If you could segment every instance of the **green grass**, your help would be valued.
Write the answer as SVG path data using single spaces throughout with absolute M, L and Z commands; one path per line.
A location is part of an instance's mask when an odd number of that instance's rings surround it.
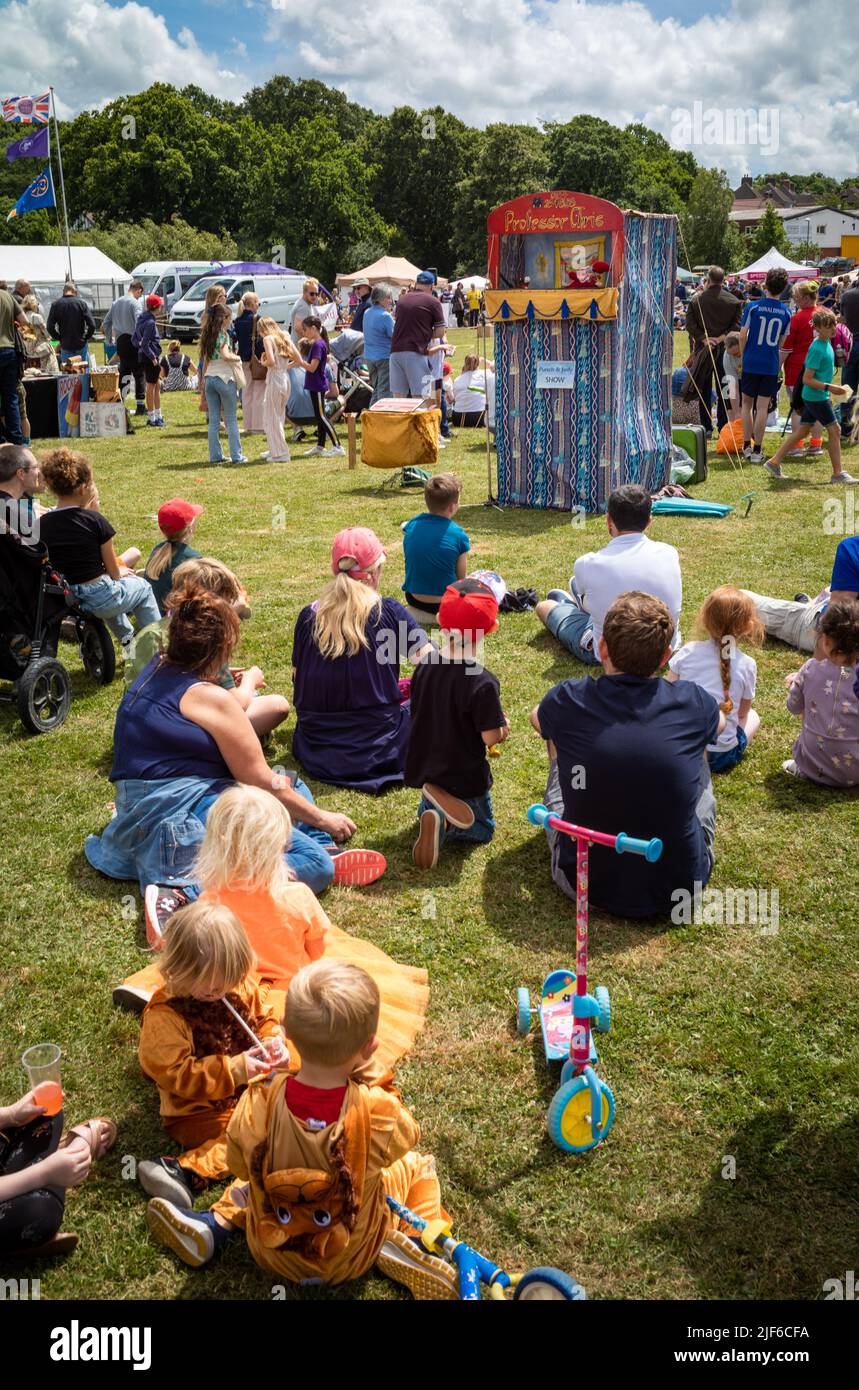
M 416 793 L 406 790 L 375 799 L 314 786 L 321 805 L 350 813 L 360 826 L 357 841 L 385 851 L 390 872 L 369 891 L 332 890 L 324 905 L 335 922 L 429 972 L 432 986 L 428 1025 L 400 1072 L 403 1095 L 422 1123 L 424 1147 L 438 1156 L 445 1200 L 460 1233 L 511 1268 L 549 1262 L 572 1271 L 595 1298 L 819 1298 L 823 1281 L 855 1266 L 857 1113 L 856 799 L 788 781 L 780 771 L 797 727 L 785 710 L 783 676 L 798 664 L 796 653 L 771 643 L 758 655 L 761 732 L 741 767 L 719 780 L 716 887 L 780 889 L 780 930 L 765 936 L 754 926 L 635 925 L 591 912 L 591 977 L 611 988 L 615 1026 L 601 1048 L 604 1073 L 617 1098 L 617 1119 L 609 1139 L 589 1156 L 563 1156 L 546 1137 L 545 1113 L 555 1087 L 537 1039 L 519 1040 L 513 1028 L 515 988 L 573 960 L 574 912 L 550 882 L 544 839 L 525 822 L 525 807 L 543 796 L 546 766 L 543 744 L 528 728 L 527 712 L 552 683 L 583 672 L 528 615 L 510 615 L 486 645 L 514 731 L 494 769 L 498 832 L 491 846 L 446 851 L 436 874 L 418 877 L 410 861 Z M 113 984 L 148 960 L 137 887 L 99 878 L 83 860 L 83 840 L 107 821 L 112 725 L 122 686 L 94 689 L 67 647 L 76 699 L 65 727 L 50 737 L 26 738 L 8 705 L 2 708 L 4 859 L 0 907 L 0 1096 L 9 1101 L 23 1090 L 19 1055 L 30 1043 L 51 1038 L 63 1047 L 68 1116 L 109 1113 L 119 1121 L 119 1144 L 68 1202 L 66 1224 L 82 1236 L 72 1258 L 17 1271 L 39 1275 L 44 1297 L 159 1298 L 268 1297 L 271 1283 L 238 1244 L 207 1271 L 189 1272 L 147 1239 L 142 1190 L 122 1177 L 123 1156 L 148 1157 L 171 1149 L 158 1125 L 157 1096 L 136 1063 L 137 1021 L 110 1005 Z M 269 689 L 290 693 L 291 632 L 297 612 L 327 580 L 331 536 L 345 524 L 370 523 L 390 547 L 384 589 L 398 595 L 403 576 L 399 523 L 419 509 L 419 494 L 375 492 L 381 475 L 336 459 L 211 469 L 195 397 L 164 397 L 169 430 L 91 444 L 103 504 L 122 546 L 154 544 L 156 506 L 177 493 L 205 504 L 197 542 L 239 571 L 255 610 L 243 637 L 242 655 L 264 667 Z M 789 467 L 794 481 L 778 486 L 713 454 L 709 481 L 695 495 L 732 502 L 757 487 L 752 515 L 716 521 L 658 517 L 651 534 L 680 548 L 685 587 L 684 632 L 708 591 L 725 580 L 779 595 L 818 590 L 828 578 L 836 538 L 824 531 L 824 501 L 835 497 L 826 460 Z M 575 528 L 566 514 L 482 508 L 487 489 L 484 436 L 462 430 L 442 460 L 465 480 L 460 520 L 472 537 L 475 560 L 541 592 L 568 579 L 576 555 L 605 543 L 603 518 Z M 397 1289 L 371 1275 L 336 1297 L 396 1298 Z M 271 763 L 290 763 L 290 723 L 269 755 Z M 721 1177 L 727 1155 L 736 1159 L 736 1179 Z

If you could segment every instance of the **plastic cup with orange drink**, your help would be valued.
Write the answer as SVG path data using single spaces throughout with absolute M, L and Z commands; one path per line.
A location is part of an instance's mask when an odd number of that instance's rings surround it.
M 60 1066 L 61 1052 L 59 1047 L 51 1043 L 36 1044 L 26 1050 L 21 1059 L 28 1076 L 34 1100 L 44 1111 L 47 1116 L 53 1116 L 59 1113 L 63 1103 L 63 1093 L 60 1081 Z

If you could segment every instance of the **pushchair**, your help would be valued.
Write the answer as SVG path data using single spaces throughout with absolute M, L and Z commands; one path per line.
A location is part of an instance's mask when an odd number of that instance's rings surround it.
M 337 365 L 338 385 L 342 399 L 330 418 L 335 424 L 347 413 L 358 415 L 369 407 L 372 396 L 372 389 L 360 369 L 363 361 L 364 337 L 362 333 L 347 328 L 330 343 L 330 356 Z
M 56 655 L 62 622 L 69 617 L 74 623 L 75 637 L 86 673 L 100 685 L 111 683 L 117 665 L 112 637 L 101 619 L 84 613 L 77 605 L 67 582 L 51 565 L 45 544 L 25 545 L 15 533 L 0 531 L 0 680 L 12 682 L 11 692 L 0 691 L 0 700 L 16 704 L 22 724 L 32 733 L 50 732 L 63 724 L 71 707 L 71 676 Z

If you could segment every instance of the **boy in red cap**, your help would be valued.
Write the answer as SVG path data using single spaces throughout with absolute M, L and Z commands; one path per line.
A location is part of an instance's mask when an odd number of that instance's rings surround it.
M 448 586 L 441 600 L 438 617 L 442 632 L 441 651 L 427 653 L 415 668 L 411 689 L 411 730 L 405 773 L 405 784 L 423 789 L 418 809 L 420 832 L 413 849 L 413 860 L 420 869 L 434 868 L 446 837 L 484 844 L 492 838 L 495 826 L 490 793 L 492 782 L 486 750 L 508 738 L 509 725 L 501 705 L 499 679 L 483 667 L 478 654 L 483 637 L 497 628 L 498 604 L 490 588 L 478 580 L 466 578 Z

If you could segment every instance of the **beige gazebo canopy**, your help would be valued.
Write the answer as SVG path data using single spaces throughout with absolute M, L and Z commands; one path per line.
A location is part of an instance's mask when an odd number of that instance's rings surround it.
M 385 283 L 400 287 L 413 284 L 421 269 L 402 257 L 384 256 L 370 265 L 350 273 L 337 273 L 336 282 L 339 287 L 350 288 L 358 278 L 369 280 L 370 284 Z M 440 278 L 438 283 L 443 284 L 448 283 Z

